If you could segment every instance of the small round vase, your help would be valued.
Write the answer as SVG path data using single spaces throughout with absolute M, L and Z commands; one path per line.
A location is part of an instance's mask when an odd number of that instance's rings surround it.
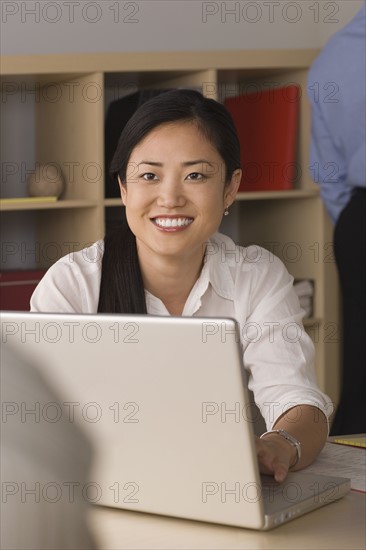
M 34 172 L 27 177 L 27 190 L 28 196 L 34 197 L 51 196 L 55 196 L 59 197 L 63 192 L 65 185 L 65 181 L 61 170 L 55 163 L 49 164 L 38 164 Z

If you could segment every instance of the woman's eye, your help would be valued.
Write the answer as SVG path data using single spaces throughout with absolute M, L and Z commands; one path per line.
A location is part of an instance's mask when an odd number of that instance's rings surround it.
M 145 173 L 140 176 L 140 177 L 145 180 L 148 181 L 152 181 L 158 178 L 157 177 L 154 173 Z
M 188 174 L 187 179 L 188 179 L 196 181 L 202 180 L 204 179 L 204 175 L 201 173 L 195 172 Z

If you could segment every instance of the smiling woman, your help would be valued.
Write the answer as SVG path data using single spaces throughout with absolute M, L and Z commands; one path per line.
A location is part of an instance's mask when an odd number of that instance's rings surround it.
M 327 434 L 327 417 L 333 411 L 329 398 L 317 388 L 314 367 L 314 348 L 301 323 L 303 314 L 293 287 L 293 279 L 279 260 L 263 248 L 236 246 L 232 240 L 217 232 L 223 216 L 235 199 L 241 177 L 239 142 L 233 121 L 224 106 L 192 90 L 175 90 L 162 94 L 143 104 L 129 121 L 122 132 L 110 169 L 126 209 L 126 224 L 92 246 L 62 258 L 49 270 L 32 296 L 31 311 L 87 313 L 105 312 L 235 318 L 239 323 L 244 364 L 249 374 L 249 385 L 269 430 L 256 440 L 261 472 L 274 474 L 278 481 L 284 480 L 289 469 L 300 469 L 312 462 L 324 444 Z
M 228 181 L 223 180 L 221 167 L 225 165 L 219 153 L 203 134 L 196 122 L 192 121 L 172 123 L 165 123 L 149 133 L 134 149 L 130 157 L 129 164 L 135 168 L 133 177 L 126 175 L 124 183 L 118 175 L 122 199 L 126 207 L 126 214 L 128 225 L 136 239 L 137 252 L 145 289 L 162 300 L 170 313 L 180 315 L 191 290 L 201 270 L 207 242 L 220 225 L 224 209 L 229 207 L 233 201 L 240 181 L 241 170 L 235 170 Z M 197 150 L 201 156 L 197 160 Z

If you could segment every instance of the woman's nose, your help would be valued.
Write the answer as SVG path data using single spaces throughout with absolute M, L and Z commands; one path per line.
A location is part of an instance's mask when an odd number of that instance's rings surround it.
M 173 178 L 168 180 L 163 181 L 159 187 L 159 195 L 157 201 L 157 205 L 167 208 L 173 208 L 179 206 L 184 206 L 186 202 L 186 199 L 184 195 L 184 191 L 182 183 Z

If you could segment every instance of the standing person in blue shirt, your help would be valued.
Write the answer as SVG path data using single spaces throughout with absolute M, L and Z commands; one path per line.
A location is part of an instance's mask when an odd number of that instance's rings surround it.
M 365 168 L 366 152 L 365 130 L 366 124 L 365 105 L 366 101 L 366 3 L 353 19 L 330 39 L 310 69 L 308 84 L 308 92 L 312 107 L 311 165 L 314 179 L 319 183 L 321 195 L 327 210 L 335 225 L 334 238 L 334 248 L 343 299 L 343 376 L 340 401 L 332 429 L 333 434 L 357 433 L 366 432 L 366 417 L 364 407 L 366 399 L 366 382 L 365 378 L 366 364 L 365 350 L 366 318 L 366 172 Z

